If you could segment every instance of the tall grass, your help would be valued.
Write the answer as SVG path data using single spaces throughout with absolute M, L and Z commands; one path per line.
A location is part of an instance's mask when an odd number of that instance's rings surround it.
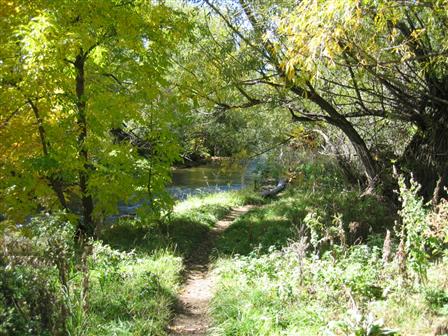
M 408 189 L 402 184 L 401 197 L 407 201 L 397 217 L 374 197 L 360 196 L 360 191 L 345 186 L 328 175 L 309 174 L 311 179 L 304 176 L 299 185 L 284 196 L 239 218 L 224 234 L 218 244 L 215 269 L 217 283 L 211 309 L 214 325 L 211 334 L 215 336 L 230 335 L 433 335 L 438 324 L 441 331 L 448 318 L 448 285 L 446 278 L 448 267 L 448 256 L 442 247 L 448 225 L 445 207 L 441 206 L 436 214 L 429 215 L 418 200 L 415 187 Z M 414 234 L 413 228 L 422 228 L 422 220 L 427 222 L 417 244 L 403 244 L 403 250 L 399 247 L 400 237 L 395 236 L 385 242 L 386 229 L 392 229 L 396 220 L 396 232 L 400 234 L 403 221 L 406 234 Z M 425 254 L 426 282 L 413 282 L 410 271 L 421 270 L 414 264 L 419 261 L 414 257 L 416 249 Z M 409 271 L 403 273 L 398 259 L 402 253 Z M 420 243 L 423 239 L 428 242 L 424 250 Z M 439 258 L 428 263 L 431 255 Z M 417 212 L 419 223 L 412 220 Z M 417 238 L 405 236 L 404 241 Z
M 182 280 L 183 262 L 216 221 L 226 215 L 232 207 L 262 200 L 246 192 L 232 192 L 215 195 L 204 195 L 191 198 L 176 205 L 173 213 L 158 222 L 143 217 L 138 219 L 126 219 L 105 227 L 99 232 L 99 240 L 90 242 L 86 265 L 81 262 L 85 256 L 75 243 L 73 226 L 66 214 L 37 216 L 25 232 L 5 233 L 1 240 L 2 248 L 0 255 L 0 335 L 68 335 L 72 336 L 91 335 L 166 335 L 166 327 L 172 317 L 172 308 Z

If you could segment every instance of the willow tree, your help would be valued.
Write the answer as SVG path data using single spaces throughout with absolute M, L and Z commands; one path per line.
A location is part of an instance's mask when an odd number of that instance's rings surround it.
M 6 14 L 2 19 L 2 38 L 5 46 L 0 55 L 0 77 L 2 106 L 0 112 L 0 170 L 0 213 L 17 220 L 37 210 L 63 208 L 82 215 L 79 227 L 81 234 L 92 235 L 97 221 L 109 213 L 116 211 L 117 202 L 149 198 L 153 209 L 160 209 L 169 199 L 163 196 L 164 185 L 169 178 L 169 167 L 178 154 L 178 146 L 170 131 L 173 114 L 180 106 L 167 87 L 166 77 L 169 72 L 171 55 L 175 52 L 177 43 L 188 30 L 188 21 L 178 12 L 160 2 L 150 1 L 85 1 L 42 1 L 31 2 L 25 1 L 9 1 L 5 4 Z
M 270 120 L 281 121 L 276 130 L 284 129 L 285 133 L 291 132 L 292 125 L 285 127 L 284 121 L 287 116 L 295 122 L 306 123 L 312 128 L 328 124 L 341 130 L 350 141 L 362 164 L 368 185 L 374 185 L 378 179 L 379 169 L 377 164 L 358 128 L 348 119 L 343 108 L 324 95 L 316 84 L 300 69 L 286 68 L 285 49 L 286 40 L 279 29 L 278 18 L 286 12 L 294 10 L 295 4 L 290 1 L 261 1 L 253 2 L 237 0 L 223 2 L 210 0 L 204 0 L 212 15 L 205 15 L 205 27 L 202 33 L 205 39 L 209 40 L 209 46 L 199 43 L 192 47 L 198 49 L 198 55 L 195 63 L 202 62 L 200 67 L 186 69 L 191 83 L 197 83 L 195 93 L 213 105 L 217 111 L 224 112 L 234 110 L 252 109 L 259 112 L 258 121 L 263 123 L 263 119 L 275 126 Z M 292 70 L 296 73 L 295 77 L 290 74 Z M 201 85 L 207 89 L 200 89 Z
M 336 91 L 343 92 L 348 109 L 355 118 L 378 118 L 401 121 L 407 125 L 412 137 L 401 159 L 403 166 L 414 172 L 423 186 L 425 196 L 437 202 L 447 184 L 448 164 L 448 44 L 446 39 L 448 4 L 443 1 L 414 1 L 408 2 L 379 0 L 317 1 L 305 0 L 293 10 L 283 15 L 279 29 L 286 42 L 284 67 L 292 80 L 300 80 L 294 69 L 301 69 L 315 82 L 326 83 L 330 88 L 330 96 L 337 97 Z M 331 78 L 331 73 L 346 74 L 341 78 Z M 395 135 L 393 128 L 390 133 L 392 139 Z
M 218 52 L 225 55 L 222 63 L 214 62 L 228 83 L 220 93 L 233 88 L 233 96 L 214 94 L 215 107 L 227 109 L 270 104 L 289 112 L 295 122 L 333 126 L 345 135 L 362 165 L 369 186 L 373 187 L 384 178 L 392 156 L 384 152 L 395 152 L 393 158 L 417 174 L 427 197 L 434 193 L 436 201 L 446 182 L 446 133 L 445 92 L 446 44 L 443 33 L 446 26 L 446 3 L 438 1 L 422 2 L 335 0 L 321 1 L 309 0 L 299 1 L 255 1 L 237 0 L 225 2 L 204 0 L 213 15 L 221 20 L 226 28 L 223 34 L 211 34 Z M 394 148 L 400 141 L 401 149 Z M 227 40 L 221 38 L 225 33 Z
M 279 92 L 278 87 L 256 83 L 253 79 L 260 78 L 267 62 L 260 56 L 260 49 L 254 50 L 236 34 L 232 32 L 225 20 L 205 6 L 190 5 L 186 10 L 196 23 L 190 40 L 185 42 L 181 52 L 176 59 L 177 64 L 175 81 L 177 90 L 190 99 L 190 113 L 188 113 L 188 132 L 182 132 L 187 151 L 193 152 L 191 157 L 195 159 L 195 151 L 221 156 L 232 156 L 241 162 L 248 158 L 274 151 L 294 137 L 303 128 L 291 123 L 289 111 L 284 114 L 284 92 Z M 217 5 L 230 5 L 232 2 L 217 2 Z M 233 18 L 233 12 L 227 15 Z M 197 4 L 203 2 L 193 1 Z

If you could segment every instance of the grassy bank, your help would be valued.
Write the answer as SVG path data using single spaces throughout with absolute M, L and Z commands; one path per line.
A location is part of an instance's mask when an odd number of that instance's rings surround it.
M 85 319 L 81 324 L 85 323 L 85 330 L 77 330 L 77 334 L 94 335 L 163 335 L 165 328 L 171 317 L 171 306 L 175 299 L 180 283 L 180 274 L 183 267 L 181 258 L 175 256 L 171 250 L 160 250 L 150 253 L 128 253 L 115 250 L 106 245 L 97 244 L 94 250 L 90 272 L 91 287 L 87 301 L 89 306 Z
M 100 236 L 103 241 L 117 249 L 123 250 L 132 249 L 150 251 L 169 248 L 176 252 L 178 256 L 187 257 L 217 221 L 221 219 L 234 207 L 247 204 L 260 204 L 266 201 L 252 192 L 244 190 L 194 196 L 176 204 L 172 212 L 161 220 L 157 222 L 143 218 L 136 220 L 123 220 L 113 225 L 102 232 Z
M 5 232 L 2 241 L 0 290 L 0 335 L 155 335 L 159 336 L 166 335 L 166 328 L 172 316 L 172 307 L 175 302 L 177 293 L 182 282 L 183 262 L 216 221 L 225 216 L 233 206 L 262 201 L 251 193 L 241 192 L 232 192 L 193 197 L 176 205 L 173 212 L 160 221 L 154 221 L 146 218 L 121 220 L 113 225 L 103 227 L 99 234 L 99 239 L 91 243 L 87 259 L 75 243 L 73 227 L 65 214 L 51 216 L 45 215 L 36 218 L 24 232 Z
M 384 268 L 379 250 L 363 245 L 351 248 L 343 254 L 338 255 L 333 251 L 320 257 L 304 257 L 304 247 L 298 244 L 291 245 L 283 250 L 261 255 L 256 253 L 246 256 L 221 259 L 217 262 L 216 272 L 219 279 L 212 309 L 215 327 L 211 335 L 393 335 L 433 335 L 436 328 L 446 320 L 448 304 L 446 277 L 448 270 L 448 259 L 444 258 L 440 263 L 431 265 L 427 285 L 405 285 L 402 279 L 395 277 L 393 272 Z
M 93 329 L 89 334 L 118 335 L 163 335 L 172 316 L 172 309 L 179 286 L 182 281 L 183 262 L 190 254 L 216 222 L 227 214 L 232 207 L 262 201 L 251 193 L 242 191 L 199 196 L 192 197 L 175 205 L 174 211 L 161 221 L 157 223 L 140 220 L 122 221 L 105 230 L 101 236 L 106 245 L 102 245 L 101 252 L 112 254 L 114 262 L 103 263 L 96 261 L 92 266 L 93 277 L 95 285 L 91 298 L 92 326 L 99 325 L 103 327 Z M 98 261 L 103 260 L 100 252 Z
M 448 256 L 442 251 L 448 225 L 447 207 L 435 213 L 427 210 L 412 188 L 402 190 L 401 197 L 404 205 L 398 218 L 374 197 L 360 197 L 359 191 L 347 188 L 334 176 L 314 176 L 301 182 L 280 198 L 239 218 L 224 234 L 218 243 L 215 271 L 218 280 L 211 308 L 214 324 L 211 335 L 287 335 L 433 335 L 438 327 L 441 331 L 448 318 Z M 397 219 L 396 233 L 385 242 L 385 230 L 393 228 Z M 436 244 L 423 243 L 432 240 Z M 405 230 L 400 232 L 404 224 Z
M 176 205 L 173 212 L 158 221 L 143 217 L 139 219 L 125 219 L 99 230 L 99 239 L 91 243 L 87 254 L 74 244 L 74 231 L 69 219 L 65 214 L 38 217 L 24 232 L 5 232 L 2 239 L 0 290 L 0 335 L 166 335 L 166 328 L 172 316 L 172 308 L 183 279 L 184 263 L 218 220 L 226 216 L 232 207 L 248 204 L 261 204 L 239 218 L 217 239 L 213 254 L 216 289 L 210 308 L 213 321 L 211 335 L 352 335 L 356 336 L 407 335 L 433 335 L 436 329 L 443 335 L 443 327 L 448 319 L 448 256 L 445 251 L 448 228 L 448 202 L 442 202 L 438 209 L 428 209 L 417 195 L 417 186 L 399 180 L 402 208 L 397 215 L 374 196 L 361 196 L 359 190 L 346 186 L 333 166 L 317 163 L 299 166 L 297 181 L 277 198 L 266 200 L 250 192 L 232 192 L 193 197 Z M 385 236 L 388 228 L 392 236 Z

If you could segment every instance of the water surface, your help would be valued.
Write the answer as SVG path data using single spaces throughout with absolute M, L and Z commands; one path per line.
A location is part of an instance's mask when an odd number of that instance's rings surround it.
M 208 193 L 241 189 L 246 186 L 249 181 L 249 179 L 246 173 L 246 167 L 241 167 L 229 169 L 224 169 L 217 165 L 209 165 L 190 168 L 181 168 L 173 169 L 172 174 L 172 184 L 167 187 L 168 192 L 175 198 L 180 199 L 184 199 L 190 195 L 194 195 L 204 193 Z

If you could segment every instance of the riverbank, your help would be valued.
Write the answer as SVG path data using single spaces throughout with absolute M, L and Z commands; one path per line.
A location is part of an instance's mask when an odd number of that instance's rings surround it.
M 60 329 L 74 336 L 93 335 L 166 335 L 168 325 L 172 317 L 172 311 L 184 278 L 185 263 L 217 222 L 229 213 L 232 208 L 262 200 L 253 194 L 241 191 L 194 197 L 182 202 L 177 203 L 173 212 L 159 222 L 149 218 L 122 218 L 115 223 L 102 228 L 96 241 L 91 241 L 87 255 L 75 243 L 73 227 L 65 214 L 36 216 L 28 227 L 28 236 L 21 236 L 6 232 L 1 238 L 2 250 L 0 256 L 2 290 L 0 294 L 0 333 L 14 336 L 31 335 L 47 335 L 50 329 L 54 335 Z
M 216 225 L 229 216 L 232 209 L 250 204 L 259 204 L 265 202 L 262 198 L 249 191 L 237 191 L 191 197 L 184 201 L 178 202 L 175 206 L 172 214 L 157 225 L 147 225 L 150 223 L 137 223 L 133 221 L 122 221 L 102 233 L 101 239 L 113 248 L 120 250 L 127 250 L 131 249 L 144 252 L 149 255 L 156 255 L 162 251 L 178 258 L 183 261 L 175 270 L 175 282 L 172 287 L 176 290 L 170 292 L 170 296 L 161 301 L 164 307 L 161 311 L 168 310 L 170 314 L 161 316 L 158 329 L 148 334 L 165 335 L 168 331 L 167 327 L 172 317 L 172 309 L 181 301 L 177 295 L 184 288 L 182 285 L 192 270 L 192 265 L 200 265 L 207 262 L 199 258 L 209 255 L 201 247 L 216 230 Z M 130 327 L 129 334 L 133 334 L 136 330 Z M 114 320 L 124 318 L 115 315 Z
M 398 217 L 374 197 L 360 197 L 361 191 L 345 186 L 338 181 L 338 176 L 320 175 L 316 169 L 317 175 L 302 179 L 300 188 L 290 188 L 279 198 L 238 218 L 217 241 L 213 271 L 216 282 L 210 310 L 213 321 L 210 336 L 237 335 L 373 335 L 377 336 L 390 335 L 423 336 L 444 335 L 448 334 L 448 255 L 444 247 L 448 231 L 448 201 L 433 212 L 427 210 L 415 190 L 400 183 L 400 196 L 404 203 Z M 423 237 L 430 238 L 436 245 L 421 244 Z
M 340 176 L 328 166 L 298 167 L 309 172 L 277 197 L 267 200 L 249 191 L 229 192 L 198 196 L 176 203 L 173 212 L 159 221 L 144 217 L 123 219 L 101 230 L 97 241 L 93 242 L 85 264 L 82 251 L 76 251 L 72 230 L 65 215 L 46 215 L 38 218 L 30 227 L 33 231 L 32 239 L 10 235 L 2 238 L 3 253 L 0 261 L 9 267 L 2 267 L 2 286 L 15 296 L 0 296 L 0 333 L 15 336 L 29 334 L 44 335 L 46 331 L 62 327 L 73 335 L 167 335 L 171 332 L 186 335 L 199 331 L 215 336 L 234 335 L 416 335 L 441 335 L 448 316 L 448 258 L 443 243 L 447 233 L 448 207 L 446 202 L 435 212 L 428 211 L 415 193 L 401 184 L 401 198 L 407 200 L 399 217 L 373 196 L 361 196 L 361 191 L 343 184 Z M 189 319 L 173 320 L 180 303 L 192 305 L 194 315 L 194 302 L 201 302 L 198 310 L 199 324 Z M 226 229 L 215 228 L 234 208 L 249 204 L 263 204 L 232 219 L 231 225 L 226 219 Z M 387 229 L 393 229 L 395 220 L 406 225 L 406 232 L 418 232 L 412 236 L 387 235 Z M 419 237 L 430 234 L 432 246 L 418 244 Z M 188 290 L 190 277 L 194 286 Z M 205 285 L 194 284 L 195 279 Z M 219 234 L 210 239 L 217 229 Z
M 210 156 L 204 156 L 200 157 L 184 157 L 182 158 L 183 160 L 177 163 L 172 167 L 175 168 L 181 168 L 179 169 L 186 168 L 191 168 L 216 164 L 222 164 L 223 162 L 227 162 L 232 160 L 232 157 Z

